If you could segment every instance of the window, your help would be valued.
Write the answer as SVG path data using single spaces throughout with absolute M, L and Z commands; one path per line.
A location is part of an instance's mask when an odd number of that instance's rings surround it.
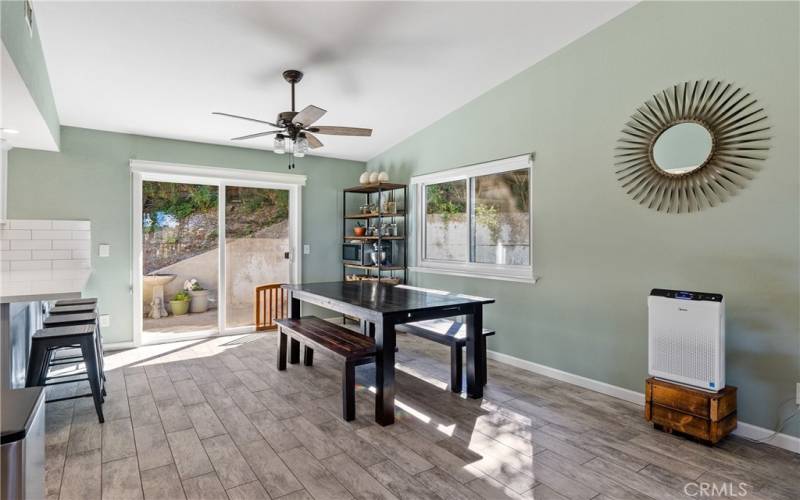
M 532 228 L 530 183 L 532 154 L 515 157 L 411 178 L 415 199 L 414 207 L 416 214 L 417 265 L 413 270 L 420 272 L 434 272 L 523 281 L 534 281 L 532 273 Z

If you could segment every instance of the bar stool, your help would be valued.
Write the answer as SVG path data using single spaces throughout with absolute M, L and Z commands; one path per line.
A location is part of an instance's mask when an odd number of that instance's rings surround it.
M 94 323 L 84 323 L 65 326 L 51 327 L 37 331 L 32 338 L 31 351 L 26 378 L 26 387 L 54 385 L 88 380 L 92 393 L 58 398 L 46 401 L 48 403 L 85 397 L 92 397 L 100 424 L 104 422 L 104 418 L 102 409 L 104 388 L 102 383 L 96 339 L 96 332 Z M 84 372 L 65 375 L 48 376 L 49 368 L 49 359 L 55 349 L 72 346 L 79 345 L 86 369 Z M 72 378 L 86 374 L 86 378 Z
M 81 313 L 52 314 L 43 320 L 44 329 L 66 326 L 91 324 L 94 328 L 95 333 L 94 337 L 96 345 L 95 348 L 98 354 L 98 362 L 100 375 L 102 380 L 107 380 L 104 371 L 104 366 L 101 336 L 99 327 L 98 316 L 96 312 L 85 312 Z M 77 360 L 84 359 L 80 356 L 74 356 L 58 358 L 54 358 L 51 354 L 48 358 L 48 367 L 57 365 L 70 364 Z M 50 350 L 52 351 L 65 348 L 78 346 L 73 346 L 63 345 Z M 57 306 L 51 309 L 51 312 L 56 309 L 61 306 Z M 105 389 L 103 386 L 103 395 L 105 395 Z M 62 306 L 65 307 L 75 307 L 73 306 Z

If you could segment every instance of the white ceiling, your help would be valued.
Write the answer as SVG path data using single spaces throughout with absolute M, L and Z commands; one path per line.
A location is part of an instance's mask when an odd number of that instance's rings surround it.
M 283 69 L 294 68 L 305 71 L 305 79 L 297 86 L 297 109 L 312 103 L 329 111 L 317 124 L 374 128 L 372 138 L 319 136 L 326 145 L 314 154 L 366 161 L 631 7 L 634 2 L 519 2 L 365 3 L 302 2 L 288 3 L 244 2 L 35 2 L 35 10 L 59 115 L 64 125 L 196 141 L 269 149 L 271 138 L 232 143 L 228 138 L 265 130 L 256 124 L 210 115 L 215 110 L 273 121 L 279 111 L 289 110 L 289 87 L 280 76 Z

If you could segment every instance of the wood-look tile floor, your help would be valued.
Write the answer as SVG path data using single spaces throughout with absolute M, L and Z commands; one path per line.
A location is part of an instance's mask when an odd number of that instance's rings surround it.
M 484 400 L 470 400 L 448 392 L 448 349 L 404 334 L 398 337 L 397 424 L 383 428 L 374 424 L 372 383 L 374 372 L 370 365 L 358 368 L 358 420 L 347 424 L 340 419 L 340 366 L 322 353 L 315 353 L 315 366 L 290 365 L 286 373 L 275 370 L 276 341 L 274 332 L 148 347 L 106 354 L 108 396 L 104 407 L 106 424 L 98 424 L 90 398 L 47 405 L 47 499 L 77 500 L 168 499 L 336 499 L 340 498 L 459 499 L 487 498 L 586 499 L 661 499 L 688 498 L 684 491 L 697 494 L 702 484 L 715 485 L 730 497 L 742 497 L 741 482 L 749 499 L 800 499 L 800 455 L 733 437 L 712 448 L 656 431 L 643 420 L 641 407 L 492 361 Z M 64 394 L 83 389 L 66 384 L 49 391 Z

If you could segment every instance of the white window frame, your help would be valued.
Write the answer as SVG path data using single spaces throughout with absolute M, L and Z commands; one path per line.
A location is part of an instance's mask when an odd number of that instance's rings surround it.
M 288 190 L 290 198 L 289 225 L 291 283 L 300 283 L 302 274 L 302 226 L 302 189 L 306 184 L 307 179 L 305 175 L 227 168 L 191 165 L 130 159 L 130 170 L 132 181 L 132 235 L 133 251 L 131 283 L 132 295 L 134 346 L 143 345 L 142 333 L 143 319 L 142 288 L 143 263 L 142 248 L 142 182 L 154 181 L 209 185 L 218 187 L 218 238 L 219 244 L 218 272 L 220 287 L 218 311 L 218 329 L 213 333 L 203 332 L 173 335 L 167 341 L 185 340 L 220 335 L 247 333 L 254 331 L 254 326 L 236 327 L 226 327 L 226 293 L 222 290 L 226 284 L 225 226 L 224 214 L 226 186 L 233 186 Z
M 532 186 L 534 153 L 526 154 L 413 177 L 410 182 L 413 199 L 411 205 L 414 226 L 411 233 L 415 238 L 415 248 L 414 265 L 409 269 L 413 272 L 430 273 L 512 281 L 535 283 L 537 278 L 533 275 L 533 219 Z M 529 265 L 488 264 L 484 263 L 444 261 L 425 258 L 425 224 L 426 200 L 425 189 L 427 185 L 463 180 L 467 180 L 467 207 L 472 206 L 470 183 L 470 178 L 522 169 L 529 169 L 530 245 Z M 468 232 L 471 241 L 471 228 Z

